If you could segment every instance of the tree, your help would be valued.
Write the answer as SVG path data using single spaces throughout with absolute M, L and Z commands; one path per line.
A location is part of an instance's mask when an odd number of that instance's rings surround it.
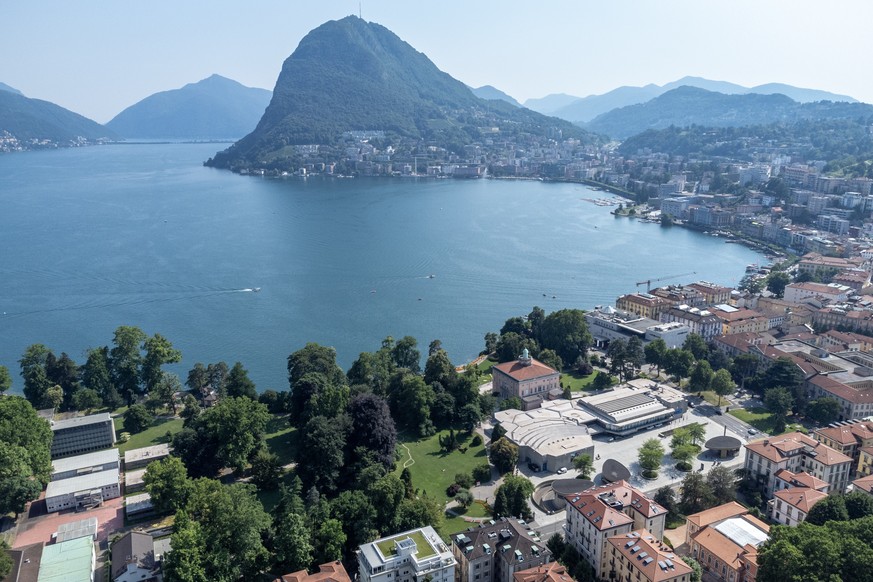
M 617 382 L 616 378 L 604 372 L 598 371 L 591 384 L 592 388 L 597 391 L 604 390 L 615 384 Z
M 518 461 L 519 455 L 519 448 L 505 437 L 502 437 L 491 445 L 490 455 L 491 461 L 502 475 L 513 470 Z
M 182 511 L 175 516 L 173 532 L 171 539 L 173 551 L 167 553 L 162 565 L 164 578 L 168 582 L 208 582 L 206 570 L 206 555 L 209 551 L 202 529 L 199 523 L 190 520 L 186 512 Z
M 766 278 L 766 286 L 767 290 L 774 294 L 777 298 L 783 298 L 785 288 L 791 281 L 790 275 L 784 271 L 774 271 Z
M 806 416 L 822 425 L 826 425 L 835 421 L 839 416 L 841 409 L 839 402 L 835 398 L 829 397 L 823 397 L 810 401 L 806 409 Z
M 0 441 L 0 514 L 14 512 L 17 518 L 18 514 L 24 511 L 26 504 L 30 501 L 38 497 L 43 485 L 34 477 L 33 472 L 29 464 L 30 458 L 27 450 L 20 446 Z
M 691 352 L 691 353 L 695 360 L 701 360 L 707 357 L 709 349 L 703 337 L 695 333 L 689 333 L 683 343 L 682 349 Z
M 99 393 L 95 390 L 90 388 L 81 388 L 75 392 L 72 398 L 72 404 L 75 409 L 81 411 L 88 411 L 100 407 L 103 403 Z
M 221 396 L 227 395 L 225 387 L 229 369 L 226 363 L 222 361 L 219 362 L 214 364 L 209 364 L 206 369 L 206 372 L 208 380 L 207 385 L 217 392 Z
M 174 373 L 163 371 L 159 381 L 153 387 L 150 396 L 167 408 L 171 408 L 174 415 L 176 414 L 177 406 L 176 394 L 182 391 L 182 385 L 178 376 Z
M 414 374 L 419 374 L 421 370 L 420 366 L 421 354 L 417 348 L 417 343 L 416 339 L 410 336 L 405 336 L 397 341 L 391 351 L 391 355 L 395 365 L 399 368 L 405 368 Z
M 539 341 L 542 347 L 554 350 L 566 362 L 572 362 L 580 355 L 585 355 L 593 340 L 589 330 L 582 310 L 574 309 L 562 309 L 551 313 L 544 318 L 540 326 L 540 334 Z
M 528 520 L 531 516 L 531 512 L 528 503 L 528 499 L 533 492 L 534 488 L 533 484 L 527 479 L 521 476 L 507 475 L 504 479 L 504 481 L 496 491 L 495 502 L 493 508 L 495 518 L 502 517 L 523 517 Z
M 647 344 L 644 348 L 645 361 L 649 364 L 655 366 L 658 370 L 658 375 L 660 375 L 660 370 L 663 365 L 668 348 L 665 342 L 662 338 L 657 338 Z
M 374 524 L 376 529 L 383 534 L 391 529 L 396 520 L 397 514 L 401 503 L 407 496 L 407 484 L 404 480 L 393 474 L 387 474 L 375 482 L 367 489 L 366 493 L 376 513 Z M 408 496 L 413 497 L 414 493 Z
M 53 434 L 48 423 L 37 415 L 36 411 L 28 401 L 18 396 L 0 396 L 0 442 L 9 447 L 15 447 L 19 454 L 23 454 L 27 469 L 21 469 L 17 472 L 9 470 L 8 476 L 19 475 L 34 479 L 44 487 L 49 481 L 52 470 L 50 451 Z
M 143 479 L 146 489 L 157 512 L 162 513 L 175 513 L 185 508 L 193 486 L 185 466 L 178 457 L 171 456 L 158 461 L 154 461 L 147 466 Z
M 528 336 L 530 331 L 528 325 L 524 317 L 516 316 L 506 320 L 499 332 L 501 336 L 508 333 L 514 333 L 523 336 Z
M 347 446 L 349 451 L 356 451 L 359 446 L 374 453 L 378 461 L 389 471 L 393 468 L 397 437 L 395 425 L 388 406 L 384 399 L 372 394 L 361 394 L 352 399 L 348 407 L 348 413 L 351 423 Z
M 249 379 L 247 371 L 240 362 L 236 362 L 229 372 L 225 385 L 225 389 L 228 396 L 233 397 L 245 397 L 253 400 L 257 400 L 257 392 L 254 382 Z
M 666 352 L 663 367 L 666 372 L 678 379 L 687 377 L 694 362 L 694 358 L 690 351 L 679 349 L 671 349 Z
M 645 441 L 639 450 L 638 455 L 639 464 L 643 469 L 645 474 L 652 475 L 657 475 L 657 472 L 661 465 L 663 457 L 665 453 L 664 447 L 658 439 L 652 438 Z
M 506 362 L 516 360 L 523 352 L 526 348 L 532 354 L 537 354 L 540 350 L 535 340 L 515 332 L 507 332 L 500 336 L 495 349 L 495 354 L 499 362 Z
M 335 519 L 331 518 L 318 522 L 312 521 L 313 525 L 313 531 L 314 563 L 321 564 L 338 560 L 342 558 L 343 552 L 346 542 L 346 535 L 343 530 L 342 523 Z
M 464 429 L 468 432 L 472 433 L 474 429 L 478 426 L 482 419 L 482 413 L 480 407 L 475 404 L 471 403 L 463 406 L 459 412 L 458 419 Z
M 856 490 L 845 495 L 844 500 L 849 520 L 858 520 L 866 517 L 873 516 L 873 496 L 863 492 Z
M 263 448 L 256 453 L 251 462 L 251 472 L 252 482 L 261 490 L 275 490 L 278 486 L 283 470 L 282 463 L 277 455 Z
M 398 372 L 392 379 L 390 386 L 389 403 L 393 416 L 397 423 L 421 437 L 432 436 L 435 432 L 435 428 L 431 418 L 431 408 L 436 398 L 433 388 L 425 383 L 423 377 L 407 372 Z
M 747 274 L 739 281 L 738 290 L 743 291 L 747 291 L 753 295 L 757 295 L 764 289 L 764 279 L 759 277 L 754 274 Z
M 312 535 L 305 516 L 297 513 L 276 513 L 273 522 L 274 533 L 273 538 L 273 544 L 276 563 L 278 569 L 283 572 L 294 572 L 308 569 L 312 562 L 315 549 L 311 542 Z
M 682 556 L 682 560 L 692 569 L 691 578 L 690 576 L 689 582 L 701 582 L 702 578 L 702 568 L 699 562 L 694 558 L 690 556 Z
M 491 332 L 487 332 L 484 337 L 485 347 L 485 353 L 490 354 L 494 352 L 496 348 L 499 337 L 498 333 Z
M 494 424 L 492 430 L 490 440 L 492 444 L 501 438 L 506 434 L 506 430 L 499 422 Z
M 147 338 L 146 334 L 138 327 L 128 326 L 119 326 L 115 331 L 113 340 L 114 346 L 109 353 L 109 366 L 110 376 L 116 389 L 129 405 L 133 404 L 137 395 L 142 393 L 140 381 L 140 367 L 142 363 L 140 348 Z
M 710 507 L 714 504 L 714 498 L 711 488 L 701 473 L 695 472 L 691 472 L 686 474 L 682 481 L 680 489 L 680 505 L 684 514 L 690 514 L 699 512 Z
M 630 367 L 633 374 L 637 374 L 645 362 L 645 354 L 642 340 L 636 336 L 632 336 L 627 343 L 625 355 L 626 362 Z
M 564 364 L 561 358 L 554 350 L 548 349 L 542 349 L 538 355 L 539 360 L 546 365 L 557 371 L 563 370 Z
M 695 445 L 704 441 L 706 437 L 706 430 L 704 425 L 700 423 L 693 423 L 684 427 L 691 441 Z
M 24 382 L 23 390 L 25 398 L 36 408 L 43 408 L 50 405 L 47 394 L 52 385 L 46 373 L 46 361 L 50 352 L 47 347 L 42 344 L 33 344 L 27 347 L 20 361 L 20 374 Z
M 11 556 L 8 553 L 9 547 L 5 540 L 0 539 L 0 579 L 5 579 L 11 571 L 13 564 Z
M 736 386 L 728 370 L 724 369 L 720 369 L 713 376 L 710 387 L 719 397 L 718 405 L 720 406 L 722 397 L 731 394 L 736 390 Z
M 191 390 L 199 393 L 205 389 L 209 384 L 209 375 L 206 368 L 203 363 L 197 362 L 194 366 L 188 373 L 185 385 Z
M 473 468 L 472 473 L 473 480 L 477 483 L 485 483 L 491 481 L 491 469 L 490 465 L 486 462 L 479 465 Z
M 335 419 L 329 419 L 319 416 L 312 419 L 306 424 L 300 434 L 300 444 L 297 455 L 297 472 L 306 487 L 314 487 L 320 492 L 333 492 L 336 488 L 340 473 L 340 469 L 344 463 L 344 450 L 346 442 L 346 431 L 341 418 Z
M 627 342 L 622 339 L 613 339 L 607 348 L 606 355 L 610 360 L 610 365 L 609 369 L 610 373 L 618 375 L 620 382 L 624 380 L 626 376 L 627 346 Z
M 113 411 L 122 405 L 123 401 L 110 377 L 109 358 L 109 350 L 107 346 L 89 350 L 87 359 L 81 370 L 82 382 L 85 388 L 93 389 L 98 392 L 104 405 L 108 407 Z
M 793 398 L 790 391 L 787 388 L 781 387 L 766 389 L 763 400 L 765 406 L 774 416 L 774 432 L 778 434 L 784 431 L 788 412 L 791 408 L 793 402 Z
M 291 354 L 288 358 L 288 365 L 289 383 L 293 394 L 297 381 L 305 375 L 311 372 L 323 374 L 331 384 L 346 384 L 346 376 L 336 362 L 336 351 L 332 348 L 310 342 L 303 348 Z
M 847 521 L 849 516 L 844 497 L 841 495 L 830 495 L 815 504 L 809 512 L 805 522 L 814 525 L 824 525 L 829 521 Z
M 698 360 L 693 367 L 691 373 L 689 380 L 688 387 L 690 391 L 700 393 L 709 389 L 713 379 L 713 372 L 707 360 Z
M 736 486 L 737 478 L 735 472 L 731 469 L 723 465 L 718 465 L 711 468 L 707 475 L 706 480 L 717 505 L 727 503 L 736 499 Z
M 75 362 L 63 351 L 60 358 L 55 358 L 52 352 L 48 354 L 45 367 L 46 375 L 49 381 L 54 385 L 60 386 L 62 393 L 62 404 L 61 409 L 68 410 L 72 404 L 72 396 L 80 388 L 79 379 L 79 369 Z
M 245 397 L 241 398 L 228 397 L 220 400 L 215 406 L 205 411 L 196 422 L 195 429 L 205 442 L 215 443 L 215 449 L 211 452 L 225 467 L 229 467 L 238 473 L 242 472 L 261 446 L 271 416 L 264 405 Z
M 654 496 L 654 501 L 668 511 L 668 514 L 674 517 L 678 516 L 676 494 L 672 487 L 668 485 L 664 485 L 657 490 Z
M 573 460 L 574 468 L 579 471 L 579 476 L 583 479 L 589 479 L 594 468 L 592 458 L 587 454 L 578 454 Z
M 151 426 L 154 421 L 154 417 L 144 405 L 140 404 L 133 404 L 124 414 L 124 430 L 132 434 L 136 434 L 143 431 Z
M 0 394 L 4 393 L 10 388 L 12 384 L 12 380 L 11 376 L 7 367 L 0 365 Z
M 474 502 L 474 498 L 471 492 L 467 489 L 460 489 L 455 496 L 455 500 L 461 507 L 466 509 L 468 507 Z
M 255 486 L 239 483 L 226 485 L 211 479 L 196 479 L 186 510 L 191 518 L 200 523 L 204 539 L 209 540 L 209 550 L 206 555 L 205 563 L 207 580 L 236 580 L 242 578 L 249 580 L 256 579 L 269 563 L 269 553 L 263 542 L 270 537 L 271 519 L 265 512 L 261 503 L 255 495 Z
M 192 425 L 200 415 L 202 411 L 198 402 L 191 394 L 186 394 L 183 399 L 183 409 L 180 415 L 184 420 L 184 426 L 188 427 Z
M 759 360 L 752 354 L 745 353 L 738 355 L 733 361 L 730 370 L 733 378 L 738 379 L 742 388 L 744 388 L 746 379 L 755 375 L 759 366 Z
M 346 543 L 346 552 L 351 553 L 359 546 L 367 541 L 375 538 L 378 533 L 375 529 L 376 512 L 365 493 L 357 490 L 353 491 L 346 490 L 340 493 L 331 503 L 330 508 L 331 516 L 339 521 L 342 525 L 347 538 Z

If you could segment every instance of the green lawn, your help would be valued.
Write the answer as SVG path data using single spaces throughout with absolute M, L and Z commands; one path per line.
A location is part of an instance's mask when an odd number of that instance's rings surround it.
M 446 512 L 445 518 L 439 530 L 439 534 L 445 539 L 452 535 L 463 531 L 473 527 L 478 527 L 478 524 L 465 521 L 461 516 L 456 517 Z
M 479 363 L 478 366 L 479 371 L 484 374 L 490 374 L 492 367 L 498 363 L 497 361 L 494 361 L 488 358 Z
M 396 548 L 395 541 L 398 541 L 410 538 L 415 542 L 417 550 L 415 556 L 421 560 L 430 556 L 435 555 L 433 550 L 420 531 L 415 531 L 409 534 L 405 533 L 379 542 L 377 546 L 384 557 L 389 557 L 395 554 Z
M 560 381 L 563 386 L 569 385 L 572 392 L 591 391 L 593 390 L 591 384 L 600 372 L 596 370 L 593 373 L 587 376 L 580 376 L 577 372 L 563 373 L 561 376 Z
M 760 431 L 765 432 L 771 435 L 775 434 L 774 422 L 772 413 L 766 409 L 761 407 L 758 407 L 750 409 L 738 408 L 733 408 L 727 413 L 751 425 Z M 802 426 L 796 423 L 788 422 L 784 432 L 791 432 L 801 430 Z
M 142 432 L 131 435 L 130 439 L 125 443 L 117 444 L 119 451 L 122 455 L 129 450 L 166 442 L 164 438 L 168 431 L 172 434 L 180 432 L 183 427 L 183 420 L 176 418 L 172 419 L 166 418 L 159 418 L 154 421 L 151 427 Z M 124 431 L 122 417 L 117 417 L 114 419 L 117 436 Z
M 469 447 L 465 454 L 458 450 L 447 454 L 440 449 L 438 437 L 447 435 L 449 431 L 445 430 L 431 437 L 413 441 L 401 434 L 400 442 L 408 447 L 409 453 L 404 446 L 399 446 L 400 459 L 395 472 L 399 476 L 406 464 L 412 476 L 413 486 L 443 504 L 449 501 L 445 491 L 454 481 L 454 476 L 458 473 L 471 473 L 473 468 L 487 461 L 484 445 L 469 448 L 470 436 L 465 433 L 456 433 L 461 441 L 461 447 Z M 410 455 L 414 462 L 410 463 Z
M 287 416 L 283 415 L 279 415 L 273 417 L 269 422 L 265 436 L 265 441 L 269 450 L 278 456 L 283 465 L 293 462 L 296 454 L 296 429 L 289 425 Z

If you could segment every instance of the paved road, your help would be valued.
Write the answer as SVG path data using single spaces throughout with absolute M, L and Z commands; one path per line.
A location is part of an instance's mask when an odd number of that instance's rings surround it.
M 713 422 L 727 428 L 729 432 L 736 433 L 732 436 L 740 436 L 744 438 L 758 438 L 767 434 L 758 432 L 754 435 L 750 435 L 748 431 L 752 427 L 743 421 L 727 413 L 719 415 L 717 407 L 709 404 L 700 404 L 695 409 L 698 414 L 706 417 Z

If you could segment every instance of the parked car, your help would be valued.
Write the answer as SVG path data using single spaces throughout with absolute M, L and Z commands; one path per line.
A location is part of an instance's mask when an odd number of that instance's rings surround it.
M 541 467 L 537 464 L 532 462 L 528 464 L 529 469 L 534 472 L 539 472 Z
M 557 470 L 557 474 L 563 474 L 567 472 L 567 468 L 566 467 L 562 467 Z

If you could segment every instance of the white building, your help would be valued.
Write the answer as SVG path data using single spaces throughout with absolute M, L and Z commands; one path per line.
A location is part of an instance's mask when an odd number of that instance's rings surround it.
M 118 449 L 112 448 L 76 456 L 63 458 L 52 461 L 52 471 L 51 480 L 55 481 L 108 470 L 119 470 L 119 454 Z
M 450 549 L 430 525 L 377 540 L 360 546 L 357 552 L 360 582 L 438 582 L 454 582 L 456 562 Z
M 116 468 L 50 482 L 46 488 L 45 499 L 48 513 L 74 508 L 91 507 L 99 504 L 108 499 L 120 497 L 119 472 Z
M 52 459 L 82 454 L 112 447 L 115 441 L 115 436 L 114 422 L 108 413 L 90 415 L 51 422 L 53 438 L 51 448 L 51 455 Z

